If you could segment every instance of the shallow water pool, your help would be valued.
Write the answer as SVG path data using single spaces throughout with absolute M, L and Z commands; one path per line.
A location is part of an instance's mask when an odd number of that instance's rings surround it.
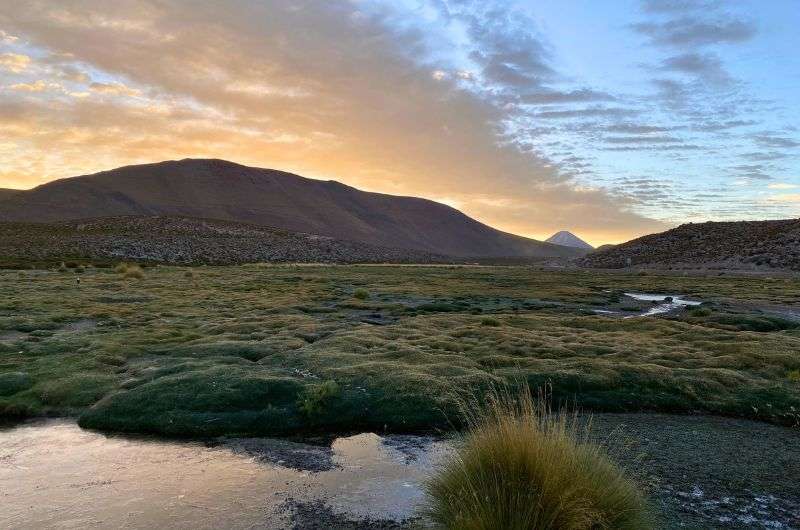
M 330 446 L 318 446 L 274 440 L 233 440 L 211 446 L 200 442 L 175 442 L 149 438 L 129 438 L 84 431 L 73 422 L 57 420 L 33 422 L 0 431 L 0 529 L 62 528 L 190 528 L 194 529 L 283 528 L 289 526 L 291 499 L 306 502 L 322 501 L 334 511 L 353 518 L 392 519 L 399 520 L 413 516 L 422 498 L 421 483 L 444 452 L 446 444 L 431 438 L 412 436 L 379 436 L 369 433 L 336 439 Z

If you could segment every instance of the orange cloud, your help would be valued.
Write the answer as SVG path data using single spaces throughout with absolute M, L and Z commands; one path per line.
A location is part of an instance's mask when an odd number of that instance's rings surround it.
M 261 2 L 223 11 L 211 0 L 120 2 L 110 16 L 106 2 L 65 0 L 56 11 L 39 2 L 23 3 L 13 12 L 0 14 L 0 24 L 59 57 L 73 57 L 76 66 L 86 64 L 126 83 L 94 83 L 71 94 L 137 95 L 133 98 L 57 97 L 43 93 L 21 102 L 0 92 L 0 123 L 5 123 L 17 148 L 15 158 L 3 161 L 9 176 L 0 175 L 0 186 L 27 187 L 55 178 L 98 171 L 126 164 L 190 157 L 215 157 L 340 181 L 372 191 L 429 197 L 448 197 L 466 213 L 499 228 L 543 238 L 560 229 L 572 229 L 594 243 L 615 242 L 664 228 L 664 224 L 634 213 L 629 199 L 571 185 L 546 158 L 499 141 L 498 126 L 507 116 L 503 108 L 458 86 L 471 73 L 443 74 L 417 64 L 407 52 L 424 46 L 417 33 L 388 31 L 380 14 L 361 14 L 358 2 L 334 1 Z M 27 132 L 24 126 L 36 123 L 35 132 Z
M 0 67 L 13 73 L 19 73 L 26 69 L 32 60 L 29 56 L 15 53 L 2 53 L 0 56 Z

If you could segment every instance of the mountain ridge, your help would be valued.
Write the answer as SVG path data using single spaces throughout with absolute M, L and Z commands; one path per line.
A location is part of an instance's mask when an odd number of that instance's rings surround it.
M 453 256 L 499 257 L 512 256 L 539 257 L 575 257 L 582 254 L 575 250 L 506 233 L 479 222 L 451 207 L 422 198 L 397 196 L 362 191 L 338 182 L 310 179 L 282 171 L 250 167 L 219 159 L 185 159 L 128 166 L 98 173 L 61 179 L 6 196 L 0 209 L 0 221 L 29 222 L 54 222 L 103 217 L 167 215 L 240 222 L 361 242 L 382 247 L 411 249 Z

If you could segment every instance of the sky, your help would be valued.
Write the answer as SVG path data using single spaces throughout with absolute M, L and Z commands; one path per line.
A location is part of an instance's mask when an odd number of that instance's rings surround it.
M 547 0 L 493 1 L 443 0 L 119 0 L 112 3 L 101 0 L 0 0 L 0 187 L 27 189 L 55 179 L 133 164 L 191 157 L 211 157 L 338 181 L 369 191 L 425 197 L 448 204 L 502 230 L 540 239 L 566 228 L 593 244 L 616 243 L 688 222 L 799 217 L 800 205 L 800 0 Z

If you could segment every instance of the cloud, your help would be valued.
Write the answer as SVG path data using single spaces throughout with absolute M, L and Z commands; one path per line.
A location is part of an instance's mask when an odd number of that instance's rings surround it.
M 710 121 L 693 125 L 691 130 L 707 132 L 715 132 L 755 125 L 759 122 L 752 120 L 736 119 L 738 120 L 718 121 Z
M 707 9 L 711 6 L 709 1 L 703 0 L 644 0 L 642 7 L 643 11 L 650 13 L 656 13 L 660 14 L 671 13 L 678 13 L 688 11 L 693 11 L 701 9 Z
M 702 146 L 694 144 L 674 144 L 670 145 L 628 145 L 608 147 L 602 148 L 607 151 L 617 151 L 622 152 L 631 151 L 657 151 L 661 152 L 674 151 L 696 151 L 706 149 Z
M 767 186 L 770 189 L 776 189 L 783 190 L 800 188 L 800 185 L 795 184 L 783 183 L 774 183 Z
M 93 92 L 101 94 L 114 95 L 137 96 L 141 94 L 141 91 L 136 89 L 131 88 L 122 83 L 107 83 L 93 82 L 89 85 L 89 89 Z
M 759 134 L 753 136 L 753 140 L 764 147 L 775 148 L 793 148 L 800 147 L 800 142 L 791 138 L 769 134 Z
M 755 25 L 748 21 L 736 19 L 730 19 L 703 20 L 688 16 L 672 19 L 662 22 L 645 22 L 632 25 L 633 29 L 639 33 L 648 37 L 652 44 L 663 46 L 678 47 L 688 47 L 721 44 L 740 43 L 751 39 L 756 33 Z
M 788 158 L 786 157 L 790 156 L 785 153 L 772 151 L 773 152 L 751 152 L 741 155 L 743 158 L 754 161 L 771 161 L 783 159 Z
M 778 194 L 780 195 L 775 195 L 768 198 L 768 202 L 781 203 L 800 203 L 800 194 Z
M 550 64 L 550 54 L 542 40 L 535 34 L 531 32 L 532 21 L 526 16 L 518 11 L 501 9 L 488 3 L 458 2 L 451 4 L 448 14 L 463 22 L 474 46 L 469 57 L 482 68 L 482 75 L 485 80 L 502 88 L 520 89 L 540 86 L 545 81 L 557 77 L 556 72 Z
M 18 83 L 10 85 L 8 88 L 12 90 L 27 92 L 40 92 L 48 88 L 48 83 L 46 83 L 42 80 L 38 80 L 32 83 Z
M 534 104 L 547 104 L 583 102 L 612 101 L 617 101 L 616 97 L 606 92 L 598 91 L 584 88 L 570 91 L 560 91 L 548 89 L 543 89 L 536 92 L 531 92 L 520 95 L 518 99 L 521 103 Z
M 372 191 L 457 200 L 465 212 L 502 229 L 537 237 L 567 227 L 592 234 L 597 239 L 617 241 L 664 228 L 665 224 L 632 212 L 633 200 L 604 191 L 573 186 L 558 163 L 541 155 L 538 149 L 520 149 L 527 141 L 506 131 L 504 124 L 530 116 L 497 101 L 498 90 L 559 98 L 544 83 L 559 77 L 548 61 L 547 47 L 511 12 L 498 8 L 486 11 L 477 3 L 449 13 L 465 24 L 468 55 L 474 63 L 475 79 L 431 75 L 436 71 L 462 71 L 436 62 L 427 36 L 399 5 L 332 0 L 321 3 L 313 0 L 239 2 L 222 11 L 213 0 L 145 0 L 115 4 L 113 11 L 101 0 L 64 0 L 57 11 L 40 2 L 27 2 L 0 14 L 0 24 L 54 57 L 77 72 L 90 72 L 96 85 L 70 86 L 71 95 L 40 95 L 36 101 L 21 101 L 0 93 L 0 134 L 18 147 L 3 165 L 16 171 L 16 182 L 34 184 L 47 179 L 91 172 L 125 164 L 191 156 L 216 157 L 323 178 L 332 178 Z M 630 116 L 631 109 L 591 107 L 583 109 L 545 110 L 555 119 L 559 112 L 573 112 L 575 116 Z M 569 99 L 597 97 L 601 94 L 579 88 L 560 91 Z M 137 98 L 99 97 L 103 95 L 132 95 L 127 89 L 139 91 Z
M 612 132 L 634 134 L 663 133 L 673 130 L 677 127 L 661 126 L 644 124 L 626 123 L 621 123 L 612 125 L 604 127 L 604 131 Z
M 623 117 L 635 115 L 640 112 L 634 109 L 623 108 L 591 107 L 588 108 L 576 109 L 556 110 L 542 111 L 533 114 L 533 117 L 547 119 L 566 119 L 575 118 L 598 117 Z
M 0 54 L 0 69 L 4 69 L 13 73 L 19 73 L 27 68 L 31 61 L 30 57 L 26 55 L 7 52 Z
M 659 69 L 663 71 L 670 71 L 679 72 L 692 75 L 699 79 L 709 83 L 720 85 L 725 85 L 731 83 L 732 79 L 723 67 L 721 59 L 716 55 L 712 53 L 705 53 L 689 52 L 666 58 L 662 63 Z
M 19 40 L 18 37 L 11 35 L 6 32 L 2 30 L 0 30 L 0 42 L 7 44 L 13 44 L 17 42 Z
M 638 143 L 655 144 L 680 143 L 681 139 L 671 136 L 616 136 L 614 137 L 607 137 L 603 140 L 608 143 L 623 144 L 634 144 Z

